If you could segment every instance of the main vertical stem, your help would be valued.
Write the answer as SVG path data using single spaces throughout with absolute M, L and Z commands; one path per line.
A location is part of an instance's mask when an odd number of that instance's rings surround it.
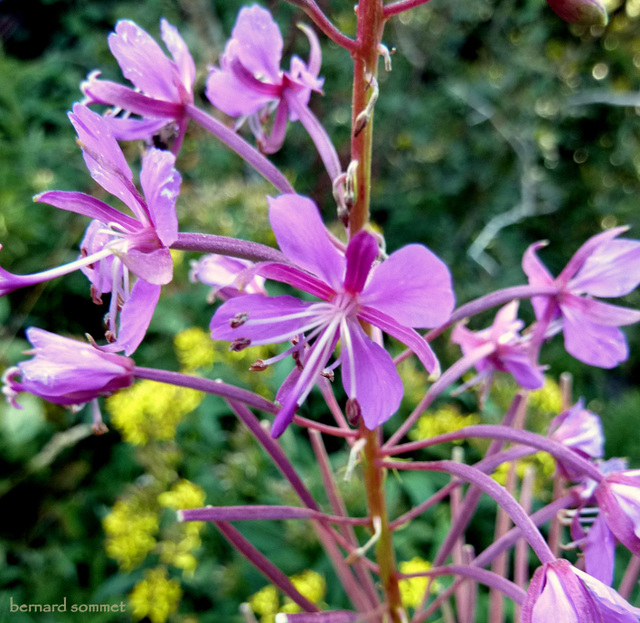
M 382 0 L 359 0 L 357 7 L 357 36 L 354 54 L 354 77 L 352 103 L 352 124 L 351 159 L 358 162 L 356 173 L 356 200 L 349 215 L 349 233 L 351 237 L 366 226 L 369 220 L 371 181 L 373 110 L 364 126 L 357 119 L 365 109 L 373 92 L 372 85 L 377 77 L 379 49 L 385 24 Z M 366 441 L 363 466 L 366 491 L 370 517 L 379 522 L 380 532 L 375 551 L 380 571 L 380 577 L 389 610 L 389 620 L 393 623 L 402 623 L 403 618 L 392 533 L 389 524 L 385 491 L 385 471 L 380 465 L 380 451 L 379 430 L 370 431 L 361 423 L 360 434 Z
M 352 101 L 352 122 L 351 159 L 358 162 L 356 177 L 356 201 L 350 212 L 349 224 L 351 237 L 365 227 L 369 219 L 373 116 L 360 131 L 356 132 L 356 118 L 366 107 L 372 92 L 371 78 L 376 79 L 379 53 L 377 48 L 381 42 L 384 24 L 382 0 L 361 0 L 357 6 L 357 30 L 356 49 L 353 54 L 354 66 L 354 77 Z

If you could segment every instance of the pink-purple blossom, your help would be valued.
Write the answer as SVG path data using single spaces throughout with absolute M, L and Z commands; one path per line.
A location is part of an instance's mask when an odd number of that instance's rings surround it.
M 600 459 L 603 455 L 604 438 L 600 418 L 594 413 L 584 408 L 584 402 L 581 398 L 576 404 L 553 419 L 549 427 L 549 437 L 569 447 L 582 456 L 589 459 Z M 584 476 L 574 468 L 569 465 L 559 461 L 558 468 L 564 477 L 570 480 L 577 481 Z
M 85 95 L 85 105 L 100 104 L 113 107 L 105 119 L 117 140 L 147 139 L 162 132 L 168 126 L 175 131 L 175 146 L 181 144 L 188 120 L 185 110 L 186 106 L 193 103 L 193 86 L 195 78 L 195 65 L 185 43 L 176 28 L 163 19 L 161 23 L 161 36 L 172 58 L 168 58 L 158 43 L 145 31 L 130 20 L 121 20 L 116 24 L 115 31 L 108 38 L 110 50 L 120 66 L 124 77 L 133 84 L 133 88 L 98 78 L 101 72 L 93 72 L 81 87 Z M 126 112 L 124 116 L 116 116 L 122 111 Z M 142 118 L 131 118 L 131 113 Z
M 518 301 L 512 301 L 498 311 L 491 327 L 478 331 L 471 331 L 463 324 L 457 324 L 452 333 L 451 341 L 459 345 L 465 357 L 473 355 L 474 351 L 487 345 L 493 346 L 493 352 L 477 361 L 475 366 L 479 374 L 469 384 L 482 383 L 484 387 L 483 396 L 487 393 L 490 387 L 493 375 L 497 371 L 510 373 L 519 385 L 526 389 L 536 389 L 542 387 L 544 380 L 541 367 L 532 362 L 527 342 L 523 340 L 519 333 L 525 324 L 521 320 L 517 319 Z
M 396 338 L 414 350 L 429 372 L 439 374 L 439 365 L 435 355 L 425 340 L 413 329 L 439 326 L 449 318 L 454 305 L 450 273 L 444 263 L 425 247 L 417 244 L 409 245 L 393 253 L 383 262 L 378 262 L 379 250 L 375 237 L 363 230 L 352 238 L 343 254 L 332 243 L 315 204 L 307 198 L 291 194 L 269 199 L 270 222 L 280 248 L 292 264 L 264 264 L 259 271 L 265 277 L 283 282 L 316 296 L 321 302 L 304 301 L 289 295 L 273 297 L 250 295 L 234 298 L 224 303 L 216 312 L 211 322 L 212 338 L 231 341 L 231 350 L 292 340 L 294 346 L 264 366 L 291 353 L 303 369 L 279 396 L 282 406 L 272 429 L 273 436 L 278 437 L 291 421 L 297 408 L 307 396 L 320 374 L 327 374 L 341 364 L 343 385 L 349 398 L 348 411 L 361 415 L 367 428 L 373 429 L 393 415 L 399 406 L 403 391 L 402 383 L 391 358 L 384 348 L 369 337 L 359 322 L 366 322 Z M 326 365 L 340 340 L 340 355 L 330 367 Z
M 0 268 L 0 294 L 48 280 L 81 269 L 90 280 L 92 297 L 96 303 L 102 303 L 102 294 L 111 293 L 107 338 L 113 344 L 103 347 L 113 351 L 122 350 L 128 355 L 135 351 L 145 334 L 160 294 L 161 286 L 171 282 L 174 264 L 168 247 L 177 239 L 178 226 L 175 206 L 182 179 L 174 166 L 176 157 L 165 151 L 150 148 L 143 158 L 140 179 L 144 197 L 134 185 L 132 173 L 117 142 L 101 116 L 78 104 L 69 117 L 76 130 L 86 164 L 94 180 L 128 207 L 131 215 L 114 208 L 102 201 L 80 192 L 49 191 L 37 196 L 34 200 L 92 218 L 81 244 L 81 255 L 75 262 L 31 275 L 14 275 Z M 138 277 L 134 284 L 130 274 Z M 119 315 L 120 329 L 116 329 Z
M 105 352 L 88 343 L 64 337 L 36 328 L 29 328 L 25 335 L 34 348 L 29 353 L 33 358 L 7 370 L 3 377 L 4 382 L 3 393 L 14 406 L 19 407 L 15 400 L 20 392 L 27 392 L 40 397 L 50 402 L 63 405 L 80 405 L 133 384 L 134 360 L 124 356 Z
M 606 368 L 614 367 L 628 358 L 628 346 L 624 335 L 618 327 L 640 321 L 640 312 L 600 301 L 594 297 L 621 297 L 633 291 L 640 282 L 640 241 L 615 238 L 627 228 L 617 227 L 592 237 L 580 247 L 557 278 L 553 278 L 535 253 L 547 243 L 539 242 L 528 247 L 523 259 L 523 268 L 532 286 L 555 286 L 558 292 L 551 296 L 538 296 L 531 299 L 539 323 L 547 330 L 547 335 L 560 331 L 564 333 L 565 348 L 573 357 L 590 365 Z
M 588 574 L 574 567 L 566 560 L 559 559 L 550 563 L 546 563 L 535 571 L 522 606 L 520 623 L 547 623 L 551 621 L 566 623 L 637 623 L 640 613 L 640 609 L 632 606 L 614 590 Z
M 260 294 L 265 295 L 266 291 L 264 287 L 265 279 L 253 272 L 254 263 L 248 260 L 215 254 L 208 254 L 197 260 L 192 261 L 189 277 L 192 282 L 200 282 L 212 288 L 207 300 L 212 302 L 217 298 L 223 300 L 236 296 L 250 294 Z
M 240 10 L 230 39 L 227 43 L 218 67 L 212 69 L 207 81 L 206 94 L 211 103 L 231 117 L 247 118 L 262 151 L 266 153 L 274 153 L 280 148 L 284 140 L 288 120 L 294 121 L 306 114 L 306 107 L 312 90 L 320 92 L 324 81 L 318 77 L 321 63 L 321 52 L 317 37 L 309 27 L 302 27 L 310 42 L 310 55 L 307 63 L 296 56 L 292 57 L 289 72 L 281 70 L 283 42 L 279 28 L 268 11 L 256 5 Z M 264 131 L 271 116 L 273 120 L 270 132 Z

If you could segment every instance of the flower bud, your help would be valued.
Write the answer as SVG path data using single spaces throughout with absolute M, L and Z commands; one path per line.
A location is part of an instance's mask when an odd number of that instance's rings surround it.
M 593 25 L 604 26 L 608 24 L 608 14 L 603 0 L 547 0 L 548 5 L 564 20 L 571 23 L 576 23 L 589 26 Z

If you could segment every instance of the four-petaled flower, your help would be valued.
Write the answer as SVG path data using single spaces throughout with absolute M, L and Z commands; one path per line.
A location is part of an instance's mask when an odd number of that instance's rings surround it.
M 102 348 L 113 351 L 122 350 L 129 356 L 143 339 L 160 294 L 161 286 L 171 282 L 174 264 L 168 247 L 177 239 L 178 227 L 175 205 L 182 179 L 174 166 L 176 157 L 165 151 L 150 149 L 143 158 L 140 181 L 144 194 L 144 198 L 134 185 L 132 173 L 118 144 L 101 116 L 78 104 L 69 116 L 76 130 L 87 166 L 94 180 L 128 206 L 134 216 L 124 213 L 99 200 L 80 192 L 50 191 L 37 196 L 35 200 L 92 218 L 81 244 L 81 256 L 76 262 L 32 275 L 13 275 L 5 271 L 0 271 L 0 293 L 48 280 L 80 268 L 92 282 L 91 290 L 94 301 L 100 304 L 102 294 L 111 293 L 107 337 L 112 343 Z M 130 272 L 139 278 L 130 288 Z M 120 317 L 120 331 L 116 328 L 118 313 Z
M 368 336 L 360 322 L 369 323 L 399 340 L 414 350 L 429 372 L 439 374 L 438 361 L 426 341 L 410 327 L 423 328 L 439 326 L 449 318 L 454 304 L 450 273 L 444 263 L 424 246 L 413 244 L 400 249 L 378 265 L 379 250 L 375 237 L 362 230 L 350 240 L 344 255 L 333 245 L 314 203 L 308 198 L 290 194 L 268 199 L 270 221 L 280 248 L 293 264 L 266 264 L 259 271 L 263 276 L 286 283 L 321 298 L 321 302 L 308 302 L 290 296 L 266 297 L 258 295 L 248 295 L 227 300 L 216 312 L 211 322 L 212 338 L 232 341 L 231 350 L 239 350 L 250 345 L 260 345 L 291 340 L 295 344 L 285 354 L 294 354 L 297 362 L 303 369 L 281 399 L 282 407 L 273 425 L 272 436 L 280 436 L 292 419 L 297 407 L 306 397 L 320 375 L 324 372 L 329 359 L 340 340 L 340 355 L 329 371 L 341 364 L 343 385 L 349 398 L 347 411 L 354 415 L 361 415 L 367 428 L 373 429 L 389 418 L 398 408 L 403 392 L 402 383 L 389 354 Z
M 486 329 L 474 332 L 468 329 L 462 324 L 457 324 L 452 333 L 451 341 L 459 345 L 465 357 L 473 357 L 474 352 L 488 345 L 493 346 L 492 352 L 474 363 L 479 374 L 464 387 L 478 383 L 483 383 L 482 402 L 486 397 L 491 385 L 492 378 L 495 371 L 507 372 L 511 374 L 518 384 L 525 389 L 536 389 L 542 387 L 544 379 L 540 366 L 535 365 L 531 360 L 527 344 L 518 333 L 525 324 L 517 318 L 518 301 L 512 301 L 497 312 L 492 326 Z
M 173 148 L 174 154 L 178 151 L 188 123 L 185 107 L 193 102 L 193 86 L 195 78 L 195 65 L 185 43 L 176 28 L 163 19 L 161 23 L 162 38 L 173 59 L 169 59 L 155 40 L 132 21 L 122 20 L 116 24 L 115 31 L 108 38 L 109 46 L 125 77 L 134 85 L 135 89 L 109 81 L 99 79 L 100 72 L 93 72 L 81 86 L 85 97 L 84 105 L 101 104 L 115 108 L 104 117 L 115 137 L 120 140 L 146 139 L 159 134 L 168 126 L 175 131 Z M 120 111 L 127 113 L 124 117 L 114 116 Z M 142 119 L 129 118 L 129 114 L 139 115 Z
M 7 369 L 3 377 L 4 382 L 3 393 L 14 407 L 20 407 L 14 400 L 20 392 L 27 392 L 40 397 L 50 402 L 63 405 L 80 405 L 133 384 L 134 360 L 124 356 L 105 352 L 88 343 L 67 338 L 36 328 L 29 328 L 26 332 L 27 338 L 35 349 L 28 354 L 34 354 L 33 359 L 21 363 L 16 367 Z
M 640 609 L 632 606 L 614 590 L 588 574 L 581 571 L 565 560 L 559 559 L 550 563 L 546 563 L 535 571 L 530 583 L 522 608 L 520 623 L 547 623 L 552 620 L 564 623 L 637 623 L 640 613 Z
M 241 10 L 220 62 L 221 68 L 213 68 L 207 81 L 206 94 L 210 102 L 229 116 L 248 118 L 251 129 L 264 153 L 274 153 L 281 147 L 285 137 L 287 120 L 294 121 L 303 116 L 312 90 L 320 92 L 324 80 L 318 77 L 321 63 L 321 54 L 318 38 L 309 27 L 300 27 L 309 39 L 310 51 L 308 64 L 295 55 L 291 61 L 290 69 L 287 73 L 280 69 L 282 55 L 283 41 L 278 27 L 268 11 L 256 5 Z M 271 114 L 274 118 L 270 134 L 265 134 L 264 127 Z
M 522 266 L 532 286 L 555 286 L 558 292 L 554 295 L 533 297 L 532 301 L 538 322 L 545 327 L 550 323 L 548 334 L 563 330 L 566 351 L 574 357 L 587 364 L 610 369 L 628 358 L 628 348 L 624 334 L 616 327 L 640 321 L 640 312 L 598 301 L 591 297 L 620 297 L 634 290 L 640 282 L 640 241 L 615 238 L 627 228 L 618 227 L 592 237 L 580 247 L 558 277 L 554 279 L 535 253 L 547 243 L 541 242 L 531 245 L 524 254 Z

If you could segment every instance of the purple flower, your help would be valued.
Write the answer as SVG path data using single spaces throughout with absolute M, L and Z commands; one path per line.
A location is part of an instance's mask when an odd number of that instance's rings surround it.
M 84 104 L 101 104 L 141 116 L 143 119 L 133 119 L 128 116 L 115 117 L 113 112 L 104 117 L 115 137 L 120 140 L 132 140 L 148 138 L 159 133 L 168 125 L 175 128 L 176 134 L 174 153 L 181 142 L 188 122 L 185 112 L 185 106 L 193 103 L 193 86 L 195 78 L 195 65 L 184 41 L 175 28 L 164 19 L 160 21 L 162 38 L 171 55 L 171 61 L 152 37 L 132 21 L 122 20 L 117 23 L 115 30 L 108 38 L 110 49 L 121 68 L 124 77 L 131 81 L 134 88 L 99 79 L 100 72 L 93 72 L 81 87 L 86 97 Z
M 29 354 L 35 355 L 32 359 L 7 370 L 3 378 L 4 382 L 3 393 L 14 406 L 20 408 L 15 399 L 20 392 L 27 392 L 40 397 L 50 402 L 63 405 L 78 405 L 86 403 L 100 396 L 106 395 L 132 384 L 134 364 L 133 360 L 125 356 L 104 352 L 90 344 L 67 338 L 36 328 L 29 328 L 26 332 L 27 338 L 34 348 Z
M 608 16 L 605 4 L 602 0 L 547 0 L 548 5 L 564 20 L 571 23 L 578 23 L 589 26 L 594 25 L 605 26 L 608 22 Z
M 628 358 L 628 349 L 625 337 L 617 327 L 634 323 L 640 320 L 640 312 L 598 301 L 594 297 L 620 297 L 634 290 L 640 282 L 640 241 L 615 238 L 627 228 L 618 227 L 594 236 L 581 246 L 558 277 L 554 279 L 537 257 L 536 252 L 547 243 L 541 242 L 531 245 L 525 253 L 522 264 L 532 286 L 556 286 L 557 295 L 534 297 L 532 301 L 538 321 L 545 327 L 550 323 L 550 334 L 563 330 L 566 350 L 575 358 L 587 364 L 610 369 Z
M 584 408 L 584 402 L 581 398 L 574 406 L 560 414 L 550 423 L 549 432 L 550 438 L 566 445 L 585 458 L 600 459 L 603 455 L 603 446 L 604 440 L 600 418 L 592 412 Z M 577 481 L 582 478 L 582 473 L 572 467 L 558 461 L 558 467 L 563 476 L 569 480 Z
M 614 571 L 616 542 L 613 534 L 609 528 L 602 512 L 598 513 L 594 520 L 589 513 L 592 509 L 580 507 L 576 512 L 571 525 L 571 535 L 575 543 L 583 550 L 586 572 L 590 575 L 609 586 L 612 584 Z M 581 520 L 584 514 L 584 522 L 592 521 L 590 528 L 585 532 Z
M 611 531 L 620 542 L 636 555 L 640 555 L 640 470 L 635 469 L 605 474 L 604 478 L 595 490 L 595 497 L 607 523 Z
M 572 566 L 568 561 L 560 559 L 551 563 L 547 563 L 537 569 L 530 583 L 522 608 L 520 623 L 547 623 L 551 621 L 566 623 L 637 623 L 640 613 L 640 609 L 633 607 L 614 590 L 596 579 Z
M 33 275 L 14 275 L 0 269 L 0 294 L 48 280 L 81 269 L 91 281 L 92 298 L 99 304 L 103 293 L 111 293 L 107 338 L 115 343 L 103 348 L 114 351 L 123 349 L 128 356 L 135 350 L 144 336 L 163 286 L 172 280 L 173 264 L 168 246 L 177 239 L 178 227 L 175 205 L 182 179 L 174 167 L 175 157 L 166 151 L 150 149 L 143 158 L 140 178 L 144 199 L 135 186 L 131 171 L 118 144 L 101 117 L 82 105 L 77 105 L 69 116 L 77 132 L 85 161 L 94 180 L 128 206 L 133 216 L 120 211 L 99 200 L 80 192 L 50 191 L 37 196 L 34 200 L 93 218 L 81 244 L 81 255 L 75 262 Z M 130 272 L 139 278 L 131 289 Z M 116 330 L 116 321 L 120 311 L 121 331 Z
M 280 248 L 293 265 L 268 264 L 259 269 L 262 275 L 291 285 L 318 297 L 322 302 L 303 301 L 291 296 L 266 297 L 258 295 L 248 295 L 227 300 L 216 312 L 211 322 L 212 338 L 232 341 L 231 350 L 240 350 L 250 345 L 260 345 L 291 340 L 295 343 L 282 357 L 292 353 L 303 368 L 282 399 L 282 407 L 274 423 L 272 436 L 279 437 L 291 421 L 297 407 L 306 397 L 321 373 L 327 374 L 342 363 L 342 381 L 349 400 L 347 411 L 362 416 L 367 427 L 372 429 L 388 419 L 398 408 L 403 392 L 402 383 L 389 354 L 366 334 L 359 321 L 369 323 L 408 345 L 419 357 L 429 372 L 439 373 L 439 364 L 428 343 L 410 327 L 422 328 L 439 326 L 449 318 L 454 304 L 450 273 L 444 263 L 423 245 L 407 245 L 378 265 L 379 250 L 374 236 L 362 230 L 351 239 L 344 255 L 332 244 L 315 204 L 308 198 L 291 194 L 269 199 L 270 221 Z M 324 368 L 340 339 L 340 356 L 329 370 Z
M 264 286 L 264 278 L 255 274 L 253 269 L 255 264 L 251 261 L 214 254 L 208 254 L 196 261 L 192 261 L 189 277 L 192 282 L 200 282 L 213 288 L 207 299 L 212 303 L 217 297 L 224 301 L 235 296 L 249 294 L 258 294 L 267 295 Z
M 488 345 L 493 346 L 493 352 L 476 362 L 475 366 L 479 373 L 471 383 L 483 382 L 484 388 L 483 395 L 489 390 L 494 371 L 509 372 L 520 386 L 527 389 L 536 389 L 542 387 L 544 380 L 540 367 L 532 362 L 526 344 L 519 335 L 524 323 L 517 319 L 518 301 L 513 301 L 498 311 L 491 327 L 477 332 L 470 331 L 462 324 L 457 324 L 452 333 L 451 341 L 459 345 L 465 357 L 472 356 L 475 351 Z
M 264 153 L 273 153 L 280 149 L 285 137 L 287 120 L 295 121 L 303 114 L 312 90 L 320 92 L 324 81 L 318 77 L 321 63 L 321 53 L 318 40 L 314 32 L 306 27 L 302 28 L 310 42 L 310 52 L 308 64 L 296 56 L 292 58 L 289 72 L 281 71 L 283 41 L 279 29 L 268 11 L 256 5 L 240 10 L 230 39 L 227 44 L 220 62 L 221 68 L 213 68 L 207 81 L 206 94 L 212 104 L 230 116 L 248 118 L 251 129 Z M 270 135 L 266 134 L 264 128 L 272 114 L 274 118 Z

